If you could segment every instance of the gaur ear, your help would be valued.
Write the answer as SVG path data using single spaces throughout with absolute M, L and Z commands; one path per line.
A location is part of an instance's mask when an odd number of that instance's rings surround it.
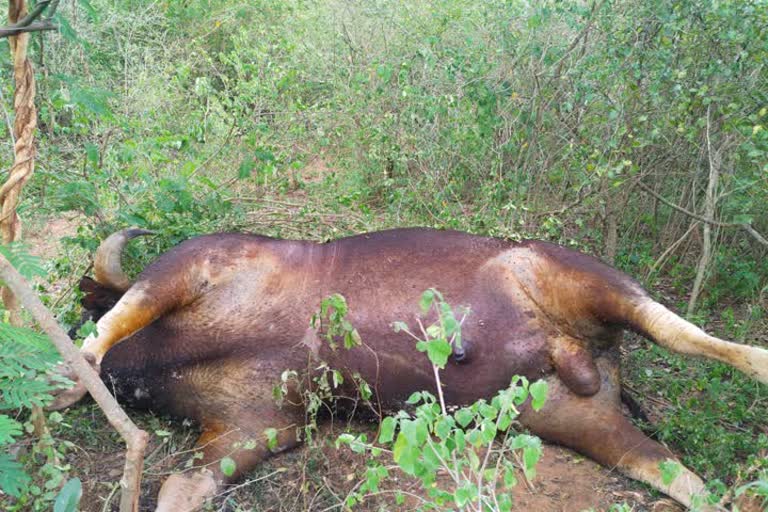
M 83 308 L 100 316 L 114 306 L 122 296 L 123 292 L 115 290 L 109 287 L 103 285 L 91 278 L 86 276 L 81 279 L 79 284 L 79 288 L 83 294 L 81 304 Z
M 83 276 L 80 281 L 78 287 L 83 294 L 95 293 L 96 289 L 102 287 L 95 280 L 89 277 Z

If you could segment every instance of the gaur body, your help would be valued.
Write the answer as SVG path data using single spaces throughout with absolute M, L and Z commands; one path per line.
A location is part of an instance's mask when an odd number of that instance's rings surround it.
M 204 454 L 201 471 L 169 477 L 160 493 L 158 510 L 193 510 L 214 494 L 219 486 L 236 478 L 268 455 L 264 430 L 278 429 L 280 450 L 296 445 L 296 430 L 305 420 L 299 388 L 279 407 L 272 395 L 285 370 L 295 370 L 301 377 L 320 360 L 350 376 L 357 373 L 374 389 L 374 405 L 396 410 L 414 390 L 436 390 L 429 360 L 416 351 L 413 339 L 392 329 L 393 322 L 403 321 L 414 327 L 422 291 L 436 287 L 451 305 L 470 308 L 462 329 L 466 353 L 451 359 L 441 375 L 446 402 L 459 406 L 490 397 L 509 385 L 512 375 L 548 380 L 551 395 L 541 412 L 525 409 L 520 421 L 535 434 L 570 447 L 654 486 L 688 506 L 692 496 L 705 493 L 701 479 L 687 470 L 669 486 L 662 483 L 658 463 L 674 457 L 666 448 L 646 437 L 621 415 L 617 350 L 624 328 L 635 330 L 676 351 L 714 358 L 735 366 L 763 382 L 768 382 L 768 351 L 712 338 L 657 303 L 631 278 L 589 256 L 550 243 L 534 241 L 514 242 L 454 232 L 412 228 L 365 234 L 322 244 L 239 234 L 208 235 L 186 241 L 160 257 L 131 285 L 119 268 L 119 252 L 129 238 L 141 232 L 129 230 L 115 234 L 102 245 L 96 259 L 96 284 L 83 302 L 94 301 L 95 290 L 118 304 L 98 321 L 98 336 L 87 339 L 82 349 L 100 363 L 103 377 L 125 402 L 197 420 L 204 429 L 199 444 Z M 360 332 L 362 346 L 334 349 L 309 325 L 323 298 L 342 293 L 349 306 L 348 320 Z M 236 460 L 237 474 L 224 477 L 217 462 L 225 455 Z M 56 406 L 67 406 L 82 396 L 82 388 L 61 395 Z M 233 450 L 233 444 L 247 439 L 258 441 L 257 448 Z

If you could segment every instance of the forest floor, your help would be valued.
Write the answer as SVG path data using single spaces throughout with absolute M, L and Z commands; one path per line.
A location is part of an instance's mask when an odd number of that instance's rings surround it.
M 313 444 L 274 456 L 249 475 L 246 480 L 223 491 L 210 509 L 218 511 L 265 511 L 285 512 L 302 510 L 321 511 L 344 510 L 343 500 L 359 481 L 365 470 L 367 458 L 344 447 L 337 449 L 332 442 L 341 431 L 324 422 Z M 662 512 L 683 510 L 676 503 L 570 450 L 545 443 L 543 456 L 536 468 L 537 474 L 528 485 L 520 473 L 513 493 L 516 510 L 551 512 L 607 511 L 616 503 L 627 504 L 626 510 Z M 122 470 L 124 446 L 103 420 L 95 405 L 89 404 L 69 412 L 70 430 L 66 438 L 77 446 L 68 461 L 83 482 L 84 494 L 81 509 L 85 512 L 117 511 L 117 483 Z M 147 452 L 141 511 L 153 511 L 161 482 L 173 471 L 183 470 L 185 461 L 190 457 L 197 431 L 172 420 L 133 410 L 132 415 L 141 427 L 154 434 Z M 420 483 L 394 469 L 394 464 L 389 464 L 392 476 L 382 485 L 381 494 L 354 508 L 363 511 L 396 510 L 414 510 L 420 503 Z M 375 437 L 376 425 L 352 422 L 351 428 Z M 407 497 L 402 505 L 395 505 L 395 491 L 401 492 Z

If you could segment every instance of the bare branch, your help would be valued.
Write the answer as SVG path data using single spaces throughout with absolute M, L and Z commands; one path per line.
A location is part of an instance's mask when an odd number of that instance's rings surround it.
M 768 240 L 764 237 L 751 226 L 751 224 L 745 223 L 739 225 L 759 242 L 767 247 L 768 247 Z
M 690 211 L 668 200 L 653 190 L 642 182 L 638 182 L 639 187 L 663 203 L 688 216 L 699 221 L 718 227 L 739 227 L 743 229 L 764 246 L 768 247 L 768 240 L 753 228 L 750 223 L 742 222 L 721 222 L 706 218 Z
M 55 13 L 58 7 L 60 0 L 54 0 L 50 3 L 50 7 L 44 19 L 47 20 L 51 20 Z
M 12 26 L 0 28 L 0 38 L 12 37 L 24 33 L 36 32 L 43 31 L 58 30 L 58 26 L 48 21 L 43 22 L 36 22 L 24 27 L 16 27 Z

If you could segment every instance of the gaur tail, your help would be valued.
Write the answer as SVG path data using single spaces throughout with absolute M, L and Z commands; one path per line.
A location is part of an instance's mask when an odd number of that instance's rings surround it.
M 679 353 L 708 358 L 728 364 L 763 383 L 768 385 L 768 350 L 762 348 L 726 341 L 707 334 L 699 328 L 645 295 L 644 299 L 632 300 L 633 304 L 628 308 L 629 324 L 632 329 L 648 337 L 660 345 Z
M 124 248 L 129 241 L 135 237 L 154 234 L 153 231 L 136 228 L 129 228 L 114 233 L 107 238 L 102 242 L 97 250 L 94 260 L 94 275 L 96 282 L 104 286 L 123 292 L 129 289 L 132 283 L 127 275 L 122 268 L 121 256 Z

